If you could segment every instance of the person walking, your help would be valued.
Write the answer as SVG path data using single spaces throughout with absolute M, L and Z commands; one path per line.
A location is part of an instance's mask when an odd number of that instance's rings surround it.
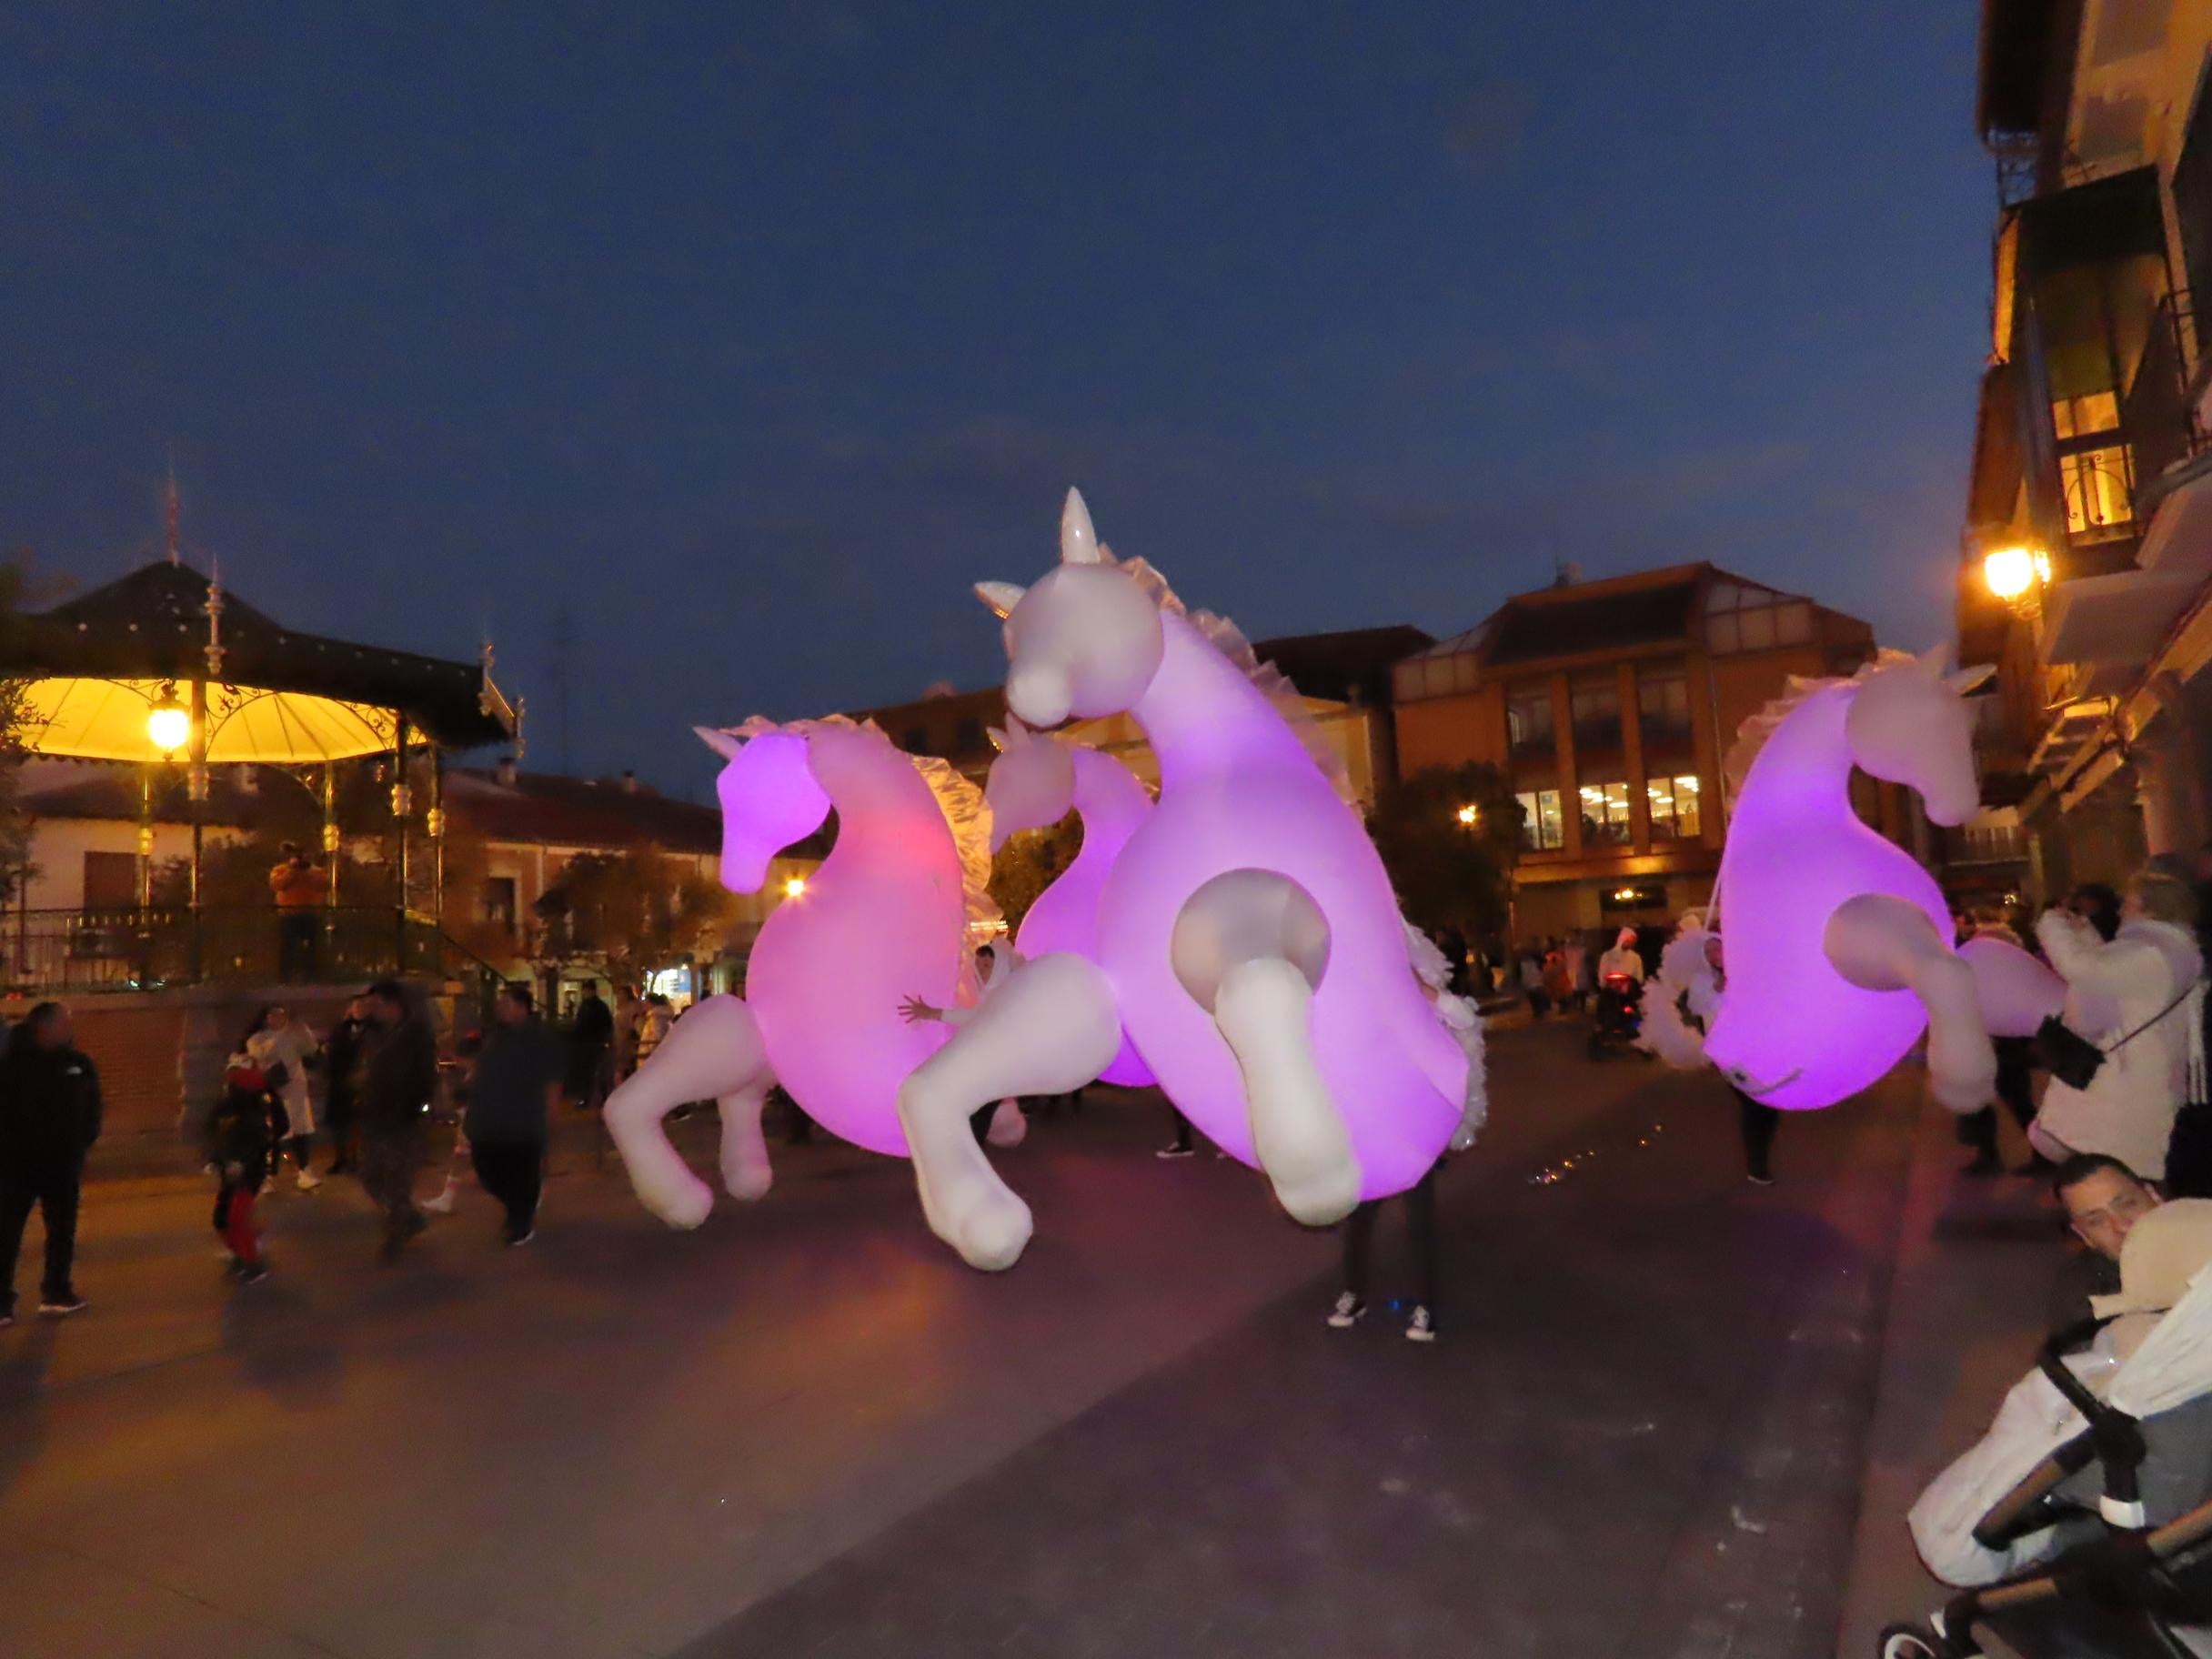
M 237 1282 L 259 1282 L 270 1272 L 259 1247 L 259 1232 L 254 1222 L 254 1203 L 265 1179 L 272 1144 L 271 1093 L 265 1072 L 243 1043 L 226 1062 L 224 1093 L 209 1114 L 205 1129 L 208 1160 L 218 1174 L 219 1185 L 214 1212 L 214 1227 L 232 1253 L 226 1275 Z
M 586 980 L 571 1026 L 571 1050 L 569 1073 L 569 1095 L 585 1110 L 598 1110 L 611 1089 L 616 1024 L 614 1011 L 599 994 L 598 980 Z
M 2036 1117 L 2032 1081 L 2033 1038 L 1996 1037 L 1992 1040 L 1997 1063 L 1996 1095 L 2025 1134 Z M 2004 1171 L 1998 1150 L 1998 1121 L 1994 1104 L 1960 1117 L 1957 1131 L 1961 1142 L 1974 1151 L 1973 1157 L 1961 1172 L 1977 1178 L 1996 1175 Z M 1985 937 L 2021 949 L 2021 941 L 1998 910 L 1977 908 L 1965 917 L 1968 939 Z M 2051 1163 L 2031 1146 L 2029 1161 L 2018 1172 L 2032 1175 L 2047 1172 Z
M 2100 1152 L 2118 1160 L 2145 1181 L 2164 1181 L 2175 1121 L 2182 1103 L 2202 1089 L 2204 1061 L 2199 1007 L 2204 963 L 2195 939 L 2195 895 L 2186 880 L 2147 866 L 2128 882 L 2120 926 L 2111 941 L 2102 940 L 2093 924 L 2062 910 L 2047 910 L 2037 925 L 2037 937 L 2052 966 L 2067 983 L 2070 1025 L 2078 1007 L 2102 1006 L 2096 1048 L 2102 1056 L 2081 1088 L 2054 1076 L 2028 1133 L 2032 1146 L 2056 1164 L 2078 1152 Z
M 639 1021 L 635 1053 L 635 1065 L 642 1067 L 665 1039 L 675 1020 L 672 1007 L 665 994 L 654 991 L 645 998 Z
M 368 988 L 373 1032 L 365 1062 L 362 1101 L 362 1181 L 384 1217 L 379 1263 L 395 1262 L 409 1241 L 427 1225 L 413 1197 L 414 1181 L 426 1153 L 427 1113 L 438 1082 L 436 1046 L 427 1021 L 413 1009 L 404 985 L 387 979 Z
M 486 1035 L 471 1078 L 464 1123 L 471 1161 L 482 1187 L 504 1206 L 505 1241 L 511 1247 L 528 1243 L 534 1235 L 548 1127 L 548 1115 L 563 1089 L 563 1059 L 559 1041 L 536 1014 L 529 987 L 512 983 L 502 988 L 495 1001 L 495 1024 Z
M 644 1010 L 636 985 L 627 982 L 619 986 L 614 1010 L 614 1057 L 617 1082 L 626 1080 L 636 1069 L 638 1042 Z
M 345 1016 L 335 1025 L 325 1049 L 327 1128 L 333 1148 L 333 1160 L 325 1173 L 334 1175 L 358 1171 L 357 1111 L 365 1041 L 370 1029 L 367 995 L 357 995 L 349 1001 Z
M 281 1003 L 264 1009 L 246 1038 L 244 1048 L 266 1079 L 267 1088 L 281 1106 L 286 1123 L 281 1139 L 272 1141 L 267 1170 L 272 1179 L 280 1173 L 285 1151 L 290 1150 L 297 1168 L 297 1190 L 307 1193 L 321 1186 L 321 1178 L 313 1171 L 310 1153 L 316 1125 L 308 1081 L 308 1065 L 321 1051 L 311 1029 Z
M 100 1133 L 103 1102 L 95 1062 L 74 1046 L 68 1010 L 59 1002 L 40 1003 L 11 1033 L 0 1062 L 0 1327 L 14 1322 L 15 1273 L 31 1208 L 39 1209 L 46 1234 L 39 1313 L 56 1319 L 82 1311 L 86 1304 L 75 1288 L 72 1274 L 79 1201 L 85 1159 Z
M 327 894 L 327 877 L 307 860 L 299 844 L 288 840 L 280 845 L 280 860 L 269 871 L 268 880 L 278 913 L 279 979 L 287 983 L 313 980 L 317 972 L 321 927 L 319 909 Z

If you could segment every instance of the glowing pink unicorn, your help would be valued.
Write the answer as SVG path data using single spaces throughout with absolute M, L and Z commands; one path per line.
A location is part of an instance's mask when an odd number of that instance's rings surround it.
M 1716 890 L 1728 983 L 1704 1051 L 1742 1090 L 1773 1107 L 1823 1108 L 1874 1084 L 1901 1059 L 1926 1029 L 1931 1090 L 1953 1111 L 1975 1111 L 1991 1100 L 1996 1066 L 1988 1031 L 2007 975 L 2046 988 L 2057 983 L 2045 971 L 2014 975 L 2023 953 L 1988 942 L 1969 957 L 1954 952 L 1948 905 L 1925 869 L 1857 818 L 1848 794 L 1853 766 L 1918 790 L 1933 823 L 1962 824 L 1979 809 L 1968 711 L 1962 696 L 1981 673 L 1946 679 L 1944 647 L 1915 659 L 1897 653 L 1853 679 L 1805 683 L 1747 726 L 1744 744 L 1754 751 L 1729 825 Z
M 965 857 L 938 789 L 973 787 L 930 780 L 876 728 L 837 719 L 779 727 L 764 721 L 699 735 L 728 761 L 717 782 L 725 825 L 720 879 L 734 892 L 757 891 L 776 853 L 818 830 L 834 807 L 840 823 L 836 846 L 799 894 L 778 906 L 762 928 L 749 960 L 745 998 L 708 998 L 677 1023 L 650 1061 L 608 1099 L 605 1120 L 643 1203 L 674 1226 L 698 1226 L 713 1199 L 668 1142 L 660 1120 L 681 1101 L 716 1098 L 722 1115 L 721 1168 L 728 1191 L 742 1200 L 761 1197 L 771 1179 L 759 1120 L 768 1088 L 779 1081 L 817 1122 L 856 1145 L 894 1156 L 907 1151 L 895 1101 L 900 1081 L 946 1040 L 942 1026 L 905 1024 L 897 1014 L 900 997 L 916 994 L 947 1006 L 955 1003 L 967 958 L 963 939 L 988 857 L 982 849 L 980 799 L 967 815 L 977 846 Z
M 1108 876 L 1127 841 L 1151 809 L 1151 795 L 1123 763 L 1093 749 L 1035 734 L 1010 716 L 1006 729 L 990 733 L 999 753 L 986 782 L 995 853 L 1014 832 L 1055 824 L 1072 808 L 1081 817 L 1082 840 L 1076 860 L 1031 904 L 1017 935 L 1017 950 L 1025 960 L 1067 951 L 1099 962 L 1099 906 Z M 1125 1035 L 1119 1051 L 1098 1081 L 1123 1086 L 1146 1087 L 1157 1081 Z
M 1062 952 L 1026 963 L 900 1091 L 900 1103 L 930 1224 L 973 1266 L 1001 1269 L 1017 1260 L 1031 1231 L 1028 1208 L 996 1177 L 966 1126 L 968 1114 L 1002 1095 L 1063 1092 L 1099 1075 L 1118 1051 L 1123 1025 L 1170 1098 L 1224 1151 L 1263 1170 L 1288 1212 L 1310 1225 L 1338 1220 L 1361 1198 L 1406 1190 L 1431 1167 L 1462 1120 L 1468 1061 L 1415 981 L 1392 886 L 1355 811 L 1341 799 L 1282 709 L 1253 679 L 1248 647 L 1232 656 L 1208 635 L 1219 620 L 1188 615 L 1141 563 L 1119 566 L 1097 542 L 1080 496 L 1071 491 L 1061 522 L 1061 563 L 1028 590 L 990 583 L 978 590 L 1007 620 L 1009 709 L 1034 728 L 1128 710 L 1145 732 L 1161 764 L 1161 799 L 1117 859 L 1101 894 L 1099 964 Z

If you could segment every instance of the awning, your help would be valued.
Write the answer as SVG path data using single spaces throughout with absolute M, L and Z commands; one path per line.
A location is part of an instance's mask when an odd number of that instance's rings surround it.
M 216 684 L 206 687 L 207 763 L 313 764 L 390 752 L 397 732 L 394 711 L 305 693 Z M 136 762 L 157 759 L 148 731 L 148 711 L 167 694 L 182 698 L 185 690 L 166 680 L 106 679 L 70 677 L 38 679 L 26 687 L 27 717 L 21 739 L 31 753 Z
M 2175 620 L 2198 591 L 2200 578 L 2131 568 L 2106 575 L 2078 578 L 2056 584 L 2046 598 L 2041 655 L 2051 665 L 2117 663 L 2136 671 L 2153 657 Z

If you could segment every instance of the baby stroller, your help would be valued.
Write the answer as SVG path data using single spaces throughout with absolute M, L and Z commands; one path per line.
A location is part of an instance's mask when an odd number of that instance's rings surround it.
M 2111 1322 L 2096 1320 L 2056 1334 L 2038 1354 L 2036 1372 L 2015 1389 L 1988 1439 L 1945 1475 L 1914 1510 L 1915 1538 L 1938 1574 L 1957 1583 L 1976 1574 L 1958 1561 L 1978 1552 L 1996 1579 L 1956 1596 L 1927 1624 L 1893 1624 L 1880 1637 L 1881 1659 L 1970 1659 L 1987 1651 L 2032 1656 L 2183 1659 L 2211 1654 L 2212 1566 L 2212 1365 L 2202 1350 L 2212 1334 L 2212 1302 L 2194 1290 L 2167 1318 L 2179 1320 L 2191 1302 L 2191 1329 L 2177 1331 L 2164 1369 L 2188 1372 L 2197 1392 L 2175 1405 L 2164 1403 L 2183 1379 L 2168 1374 L 2148 1392 L 2163 1409 L 2137 1417 L 2094 1392 L 2077 1369 L 2112 1368 L 2110 1358 L 2068 1361 L 2066 1356 Z M 2018 1426 L 2049 1393 L 2029 1393 L 2038 1375 L 2085 1426 L 2060 1442 L 1971 1526 L 1971 1543 L 1945 1555 L 1927 1535 L 1944 1485 L 2006 1434 L 2008 1416 Z M 2155 1508 L 2179 1512 L 2165 1525 L 2148 1523 Z M 2158 1503 L 2147 1505 L 2147 1484 L 2157 1487 Z M 1985 1651 L 1984 1636 L 2006 1644 Z
M 1614 1049 L 1634 1051 L 1640 1026 L 1641 985 L 1628 973 L 1605 974 L 1597 991 L 1588 1043 L 1590 1058 L 1597 1061 Z

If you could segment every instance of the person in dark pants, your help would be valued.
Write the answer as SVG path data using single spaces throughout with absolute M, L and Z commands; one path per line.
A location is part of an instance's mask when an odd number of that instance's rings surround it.
M 527 1243 L 534 1235 L 550 1112 L 563 1091 L 563 1057 L 559 1041 L 537 1016 L 528 987 L 511 983 L 504 987 L 495 1001 L 495 1025 L 486 1035 L 471 1079 L 464 1123 L 471 1161 L 481 1186 L 505 1207 L 505 1241 L 510 1247 Z
M 82 1173 L 86 1154 L 101 1131 L 102 1099 L 96 1069 L 89 1057 L 74 1048 L 67 1008 L 56 1001 L 38 1004 L 10 1035 L 5 1053 L 0 1055 L 0 1326 L 14 1322 L 15 1273 L 24 1232 L 33 1206 L 40 1211 L 46 1236 L 39 1313 L 55 1319 L 81 1311 L 86 1304 L 73 1284 L 72 1271 Z
M 259 1232 L 254 1222 L 254 1205 L 269 1168 L 273 1099 L 264 1071 L 242 1045 L 226 1064 L 224 1093 L 209 1114 L 205 1129 L 207 1157 L 218 1172 L 220 1181 L 212 1222 L 233 1256 L 226 1275 L 238 1282 L 257 1283 L 268 1276 L 269 1269 L 259 1249 Z
M 1997 1062 L 1996 1096 L 2024 1133 L 2035 1119 L 2036 1108 L 2032 1085 L 2033 1039 L 2019 1037 L 2000 1037 L 1993 1040 Z M 1978 1178 L 2002 1172 L 1996 1107 L 1986 1106 L 1960 1119 L 1957 1131 L 1961 1141 L 1976 1154 L 1962 1172 Z M 1998 911 L 1977 909 L 1966 917 L 1966 939 L 1987 937 L 2020 949 L 2021 940 Z M 2047 1173 L 2049 1162 L 2031 1147 L 2029 1162 L 2019 1171 L 2024 1174 Z M 2113 915 L 2116 930 L 2117 900 L 2114 897 Z
M 362 1101 L 362 1182 L 384 1216 L 379 1263 L 395 1262 L 408 1241 L 424 1230 L 427 1223 L 413 1200 L 413 1185 L 426 1152 L 427 1112 L 438 1082 L 436 1043 L 426 1020 L 412 1009 L 405 988 L 397 980 L 381 980 L 368 989 L 373 1031 L 365 1063 Z
M 335 1026 L 324 1049 L 327 1080 L 325 1108 L 334 1154 L 327 1174 L 348 1173 L 357 1170 L 357 1129 L 356 1119 L 364 1047 L 370 1027 L 367 999 L 365 995 L 353 998 L 343 1019 Z
M 1739 1126 L 1747 1177 L 1755 1185 L 1772 1185 L 1771 1151 L 1782 1114 L 1780 1110 L 1760 1102 L 1740 1089 L 1730 1086 L 1739 1104 Z
M 1174 1123 L 1173 1138 L 1168 1145 L 1158 1150 L 1154 1156 L 1165 1160 L 1179 1159 L 1192 1156 L 1194 1150 L 1191 1124 L 1186 1116 L 1171 1103 L 1169 1109 Z
M 1404 1196 L 1413 1267 L 1414 1302 L 1404 1332 L 1408 1341 L 1423 1343 L 1435 1341 L 1438 1287 L 1434 1182 L 1437 1166 L 1433 1166 Z M 1344 1225 L 1343 1286 L 1326 1321 L 1332 1329 L 1349 1329 L 1365 1314 L 1372 1235 L 1382 1200 L 1365 1200 L 1359 1203 Z
M 586 980 L 572 1024 L 569 1087 L 570 1096 L 586 1110 L 598 1110 L 613 1086 L 612 1052 L 616 1032 L 614 1011 L 600 995 L 597 980 Z

